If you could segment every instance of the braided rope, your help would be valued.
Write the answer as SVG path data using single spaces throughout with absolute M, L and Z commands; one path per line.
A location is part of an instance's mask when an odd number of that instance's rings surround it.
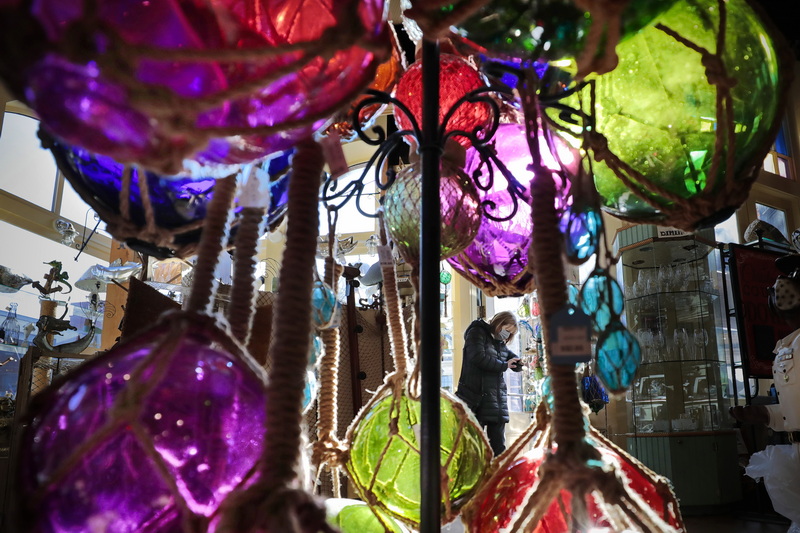
M 185 310 L 197 313 L 208 311 L 210 306 L 214 283 L 214 274 L 223 245 L 227 223 L 236 190 L 236 176 L 230 176 L 217 181 L 215 188 L 215 193 L 209 205 L 198 250 L 198 259 L 195 267 L 191 293 L 184 306 Z
M 611 71 L 617 66 L 618 60 L 615 50 L 621 36 L 621 14 L 627 7 L 630 0 L 575 0 L 576 7 L 590 13 L 592 21 L 587 37 L 585 46 L 576 60 L 578 70 L 575 78 L 580 79 L 593 72 L 603 74 Z
M 244 207 L 240 214 L 240 220 L 235 239 L 234 268 L 230 299 L 230 303 L 227 310 L 227 317 L 233 337 L 246 346 L 251 332 L 254 309 L 253 305 L 256 295 L 254 273 L 260 228 L 264 218 L 265 211 L 264 207 Z
M 317 201 L 324 160 L 320 146 L 309 139 L 297 145 L 297 152 L 293 158 L 293 175 L 289 185 L 287 243 L 280 272 L 281 288 L 276 301 L 273 334 L 268 354 L 270 366 L 266 398 L 266 421 L 264 445 L 257 481 L 243 491 L 231 493 L 226 500 L 220 513 L 218 529 L 220 533 L 242 533 L 272 531 L 291 533 L 333 531 L 326 523 L 323 506 L 312 494 L 292 487 L 297 483 L 302 435 L 302 409 L 305 373 L 298 370 L 307 366 L 309 350 L 309 331 L 312 310 L 311 297 L 318 230 Z
M 318 411 L 317 434 L 318 440 L 313 444 L 312 453 L 312 464 L 316 465 L 319 473 L 324 464 L 329 465 L 332 470 L 334 497 L 339 497 L 340 489 L 338 466 L 341 466 L 341 458 L 345 448 L 337 437 L 338 427 L 338 419 L 336 415 L 338 408 L 338 380 L 340 355 L 340 331 L 338 327 L 322 330 L 320 334 L 325 349 L 318 364 L 319 372 Z M 329 254 L 325 259 L 324 279 L 329 280 L 332 288 L 337 286 L 343 267 L 335 262 L 333 256 Z M 328 231 L 332 234 L 336 234 L 332 231 Z

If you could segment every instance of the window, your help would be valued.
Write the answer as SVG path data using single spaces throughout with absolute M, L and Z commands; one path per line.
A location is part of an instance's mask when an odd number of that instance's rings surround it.
M 770 151 L 765 158 L 763 165 L 763 169 L 773 174 L 789 179 L 794 179 L 792 168 L 790 144 L 791 137 L 789 131 L 788 120 L 785 118 L 782 122 L 774 143 Z
M 785 237 L 789 236 L 786 213 L 782 210 L 763 204 L 756 202 L 755 206 L 758 219 L 770 224 L 779 230 Z
M 105 230 L 105 223 L 99 223 L 95 213 L 74 191 L 60 172 L 50 152 L 42 148 L 38 135 L 39 122 L 25 106 L 17 101 L 7 103 L 0 128 L 0 161 L 4 162 L 0 170 L 0 219 L 13 225 L 45 238 L 58 242 L 63 238 L 56 228 L 68 221 L 77 235 L 74 246 L 78 249 L 98 224 L 98 231 L 89 241 L 84 252 L 106 261 L 110 255 L 111 237 Z
M 50 152 L 41 148 L 37 134 L 39 121 L 31 117 L 15 113 L 5 113 L 0 132 L 0 159 L 3 163 L 3 168 L 0 174 L 0 188 L 47 210 L 52 210 L 54 206 L 54 195 L 58 178 L 58 169 Z

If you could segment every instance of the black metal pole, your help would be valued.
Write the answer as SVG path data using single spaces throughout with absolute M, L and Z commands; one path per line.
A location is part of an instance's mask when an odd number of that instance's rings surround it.
M 419 290 L 420 331 L 421 409 L 421 498 L 420 533 L 432 533 L 440 531 L 441 490 L 440 485 L 440 391 L 441 378 L 439 290 L 440 233 L 440 199 L 439 194 L 441 147 L 438 139 L 439 121 L 439 45 L 436 41 L 422 40 L 422 75 L 423 105 L 420 150 L 422 170 L 421 199 Z

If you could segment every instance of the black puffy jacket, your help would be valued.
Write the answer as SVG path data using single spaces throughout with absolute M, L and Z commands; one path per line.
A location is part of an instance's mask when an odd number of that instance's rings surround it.
M 479 422 L 486 423 L 509 422 L 507 398 L 507 390 L 504 374 L 508 367 L 507 361 L 517 356 L 506 348 L 505 344 L 492 336 L 490 325 L 482 320 L 474 320 L 465 332 L 465 341 L 461 373 L 456 394 L 460 398 L 473 410 Z M 519 366 L 513 370 L 521 371 Z

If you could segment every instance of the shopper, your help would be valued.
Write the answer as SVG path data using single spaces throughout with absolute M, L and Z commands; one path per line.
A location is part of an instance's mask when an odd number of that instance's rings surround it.
M 791 334 L 779 340 L 774 350 L 775 356 L 772 367 L 774 383 L 778 396 L 779 404 L 769 405 L 733 406 L 729 413 L 736 419 L 743 422 L 764 424 L 776 431 L 786 431 L 794 447 L 795 457 L 800 462 L 800 255 L 794 254 L 776 259 L 777 267 L 787 275 L 780 275 L 769 292 L 769 307 L 795 329 Z M 789 529 L 790 533 L 800 533 L 800 524 L 795 520 Z M 776 494 L 770 494 L 774 502 Z
M 518 356 L 511 352 L 507 346 L 517 332 L 518 327 L 516 319 L 512 313 L 505 311 L 497 314 L 487 323 L 481 319 L 473 321 L 465 332 L 462 368 L 456 393 L 471 409 L 486 432 L 493 452 L 497 457 L 505 448 L 505 425 L 509 420 L 507 400 L 507 389 L 503 373 L 508 369 L 519 372 L 522 368 L 522 364 Z

